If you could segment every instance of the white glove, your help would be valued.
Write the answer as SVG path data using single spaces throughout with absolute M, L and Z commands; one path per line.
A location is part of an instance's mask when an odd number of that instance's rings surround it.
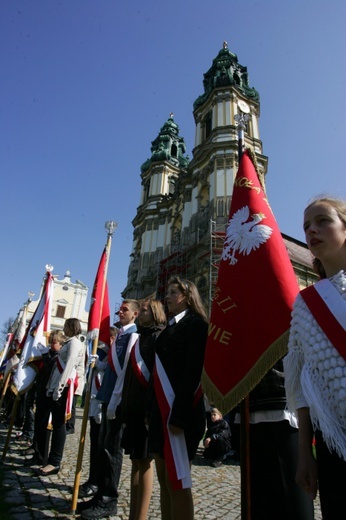
M 102 408 L 100 408 L 98 412 L 94 415 L 94 419 L 96 424 L 101 424 L 102 420 Z
M 56 401 L 60 398 L 60 394 L 59 394 L 58 390 L 54 390 L 53 395 L 52 393 L 52 398 L 55 402 Z
M 99 357 L 97 354 L 91 354 L 88 359 L 88 362 L 89 366 L 94 363 L 97 367 L 97 364 Z
M 116 410 L 111 401 L 108 405 L 107 410 L 107 419 L 110 420 L 114 420 L 116 416 L 115 413 Z
M 94 414 L 94 419 L 97 424 L 101 424 L 102 418 L 102 403 L 98 403 L 96 410 Z

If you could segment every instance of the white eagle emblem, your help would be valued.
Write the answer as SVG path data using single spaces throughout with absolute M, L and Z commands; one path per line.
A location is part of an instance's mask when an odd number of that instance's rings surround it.
M 252 219 L 248 222 L 250 211 L 248 206 L 244 206 L 244 207 L 235 212 L 233 216 L 229 221 L 226 232 L 226 237 L 222 254 L 222 259 L 226 261 L 230 259 L 230 265 L 234 265 L 238 260 L 234 257 L 237 251 L 245 256 L 250 254 L 251 251 L 259 248 L 261 244 L 265 243 L 271 235 L 273 230 L 268 225 L 259 224 L 265 217 L 264 213 L 259 213 L 251 215 Z

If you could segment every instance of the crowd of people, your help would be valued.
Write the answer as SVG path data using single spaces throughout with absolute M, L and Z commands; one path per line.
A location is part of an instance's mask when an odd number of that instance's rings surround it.
M 72 318 L 66 320 L 63 331 L 54 331 L 49 338 L 49 352 L 43 355 L 36 382 L 34 432 L 25 453 L 32 456 L 25 464 L 38 467 L 37 474 L 43 477 L 59 473 L 66 439 L 66 424 L 77 396 L 83 393 L 86 371 L 92 370 L 89 413 L 90 467 L 88 479 L 79 486 L 77 512 L 86 520 L 105 518 L 116 514 L 123 457 L 124 452 L 132 460 L 129 520 L 146 520 L 152 493 L 155 467 L 160 490 L 161 520 L 194 520 L 191 472 L 191 464 L 202 441 L 206 463 L 219 468 L 231 450 L 241 450 L 237 444 L 240 416 L 236 412 L 231 425 L 214 405 L 206 410 L 201 381 L 208 330 L 208 317 L 197 288 L 191 281 L 175 276 L 168 281 L 165 299 L 166 311 L 161 301 L 151 298 L 141 301 L 124 299 L 118 312 L 118 322 L 111 327 L 109 345 L 99 344 L 96 355 L 86 356 L 86 344 L 81 339 L 81 326 L 79 320 Z M 250 394 L 250 498 L 252 519 L 295 519 L 313 520 L 314 514 L 313 501 L 319 492 L 323 520 L 336 520 L 345 508 L 346 450 L 346 202 L 330 197 L 321 197 L 310 203 L 304 211 L 304 228 L 307 244 L 314 257 L 314 265 L 321 281 L 299 292 L 293 307 L 288 354 L 277 362 Z

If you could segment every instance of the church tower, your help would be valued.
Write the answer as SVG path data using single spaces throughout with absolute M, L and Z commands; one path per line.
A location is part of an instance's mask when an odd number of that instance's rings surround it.
M 228 218 L 234 181 L 238 166 L 238 134 L 236 118 L 237 114 L 246 114 L 247 124 L 244 135 L 244 144 L 255 153 L 259 171 L 264 176 L 267 170 L 267 158 L 262 153 L 262 143 L 259 136 L 258 120 L 260 112 L 259 93 L 249 83 L 247 68 L 239 64 L 237 56 L 228 49 L 226 41 L 203 79 L 204 93 L 194 101 L 193 111 L 196 127 L 192 161 L 185 156 L 186 150 L 184 139 L 179 136 L 179 129 L 171 116 L 161 129 L 159 135 L 152 143 L 151 156 L 141 167 L 142 192 L 140 205 L 133 221 L 134 231 L 133 247 L 129 269 L 127 286 L 123 293 L 124 297 L 142 298 L 153 293 L 162 299 L 169 276 L 178 274 L 191 280 L 197 285 L 207 307 L 209 308 L 217 272 L 217 267 L 222 249 L 224 233 Z
M 211 219 L 217 224 L 224 224 L 229 214 L 230 200 L 233 189 L 233 184 L 238 166 L 238 146 L 237 115 L 246 113 L 247 124 L 245 132 L 245 146 L 252 149 L 256 155 L 258 168 L 264 176 L 267 171 L 267 157 L 262 155 L 262 143 L 259 136 L 259 127 L 258 122 L 260 110 L 259 94 L 255 89 L 250 87 L 247 68 L 239 64 L 237 56 L 230 51 L 225 41 L 223 47 L 213 61 L 211 68 L 204 75 L 204 92 L 194 103 L 194 117 L 196 126 L 194 154 L 190 166 L 190 173 L 195 185 L 199 188 L 194 194 L 198 202 L 195 211 L 200 214 L 204 206 L 208 205 L 209 209 L 203 220 L 202 228 L 206 230 L 208 226 L 207 218 Z M 200 229 L 201 224 L 199 215 Z
M 180 221 L 179 214 L 181 208 L 177 199 L 174 195 L 175 187 L 181 177 L 186 176 L 189 161 L 184 140 L 179 134 L 179 127 L 174 121 L 172 113 L 168 119 L 161 128 L 151 147 L 151 157 L 144 162 L 141 167 L 141 181 L 142 189 L 140 203 L 135 217 L 132 222 L 134 227 L 133 246 L 129 268 L 127 286 L 123 293 L 123 297 L 131 297 L 140 299 L 156 291 L 158 271 L 160 262 L 174 251 L 174 245 L 176 241 L 177 227 Z

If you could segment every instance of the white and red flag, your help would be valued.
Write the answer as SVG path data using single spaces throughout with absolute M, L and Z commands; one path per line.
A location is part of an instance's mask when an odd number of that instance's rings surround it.
M 295 274 L 279 229 L 256 171 L 248 152 L 244 152 L 234 184 L 228 225 L 213 300 L 205 358 L 203 381 L 205 391 L 209 399 L 213 402 L 225 413 L 235 407 L 258 383 L 270 368 L 286 353 L 292 305 L 299 289 Z
M 43 353 L 48 351 L 46 336 L 50 332 L 51 320 L 51 309 L 53 297 L 54 280 L 51 271 L 47 269 L 44 284 L 40 300 L 27 328 L 21 344 L 21 354 L 18 366 L 13 379 L 13 389 L 15 393 L 22 394 L 26 392 L 31 386 L 36 376 L 36 367 L 30 365 L 31 362 L 41 358 Z
M 108 290 L 108 286 L 106 277 L 108 249 L 107 244 L 103 251 L 98 268 L 93 288 L 89 313 L 88 324 L 88 339 L 93 340 L 97 338 L 108 346 L 110 342 L 110 310 Z

